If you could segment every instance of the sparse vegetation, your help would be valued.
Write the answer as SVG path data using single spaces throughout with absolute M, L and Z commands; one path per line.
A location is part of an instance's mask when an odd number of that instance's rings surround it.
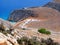
M 45 39 L 42 38 L 39 42 L 37 39 L 38 38 L 32 38 L 30 39 L 26 37 L 22 37 L 22 38 L 17 40 L 17 41 L 19 44 L 20 45 L 60 45 L 59 43 L 53 41 L 51 38 Z
M 11 34 L 11 30 L 5 30 L 5 28 L 3 24 L 3 22 L 0 26 L 0 32 L 6 35 L 9 34 Z
M 4 30 L 0 30 L 0 32 L 6 35 L 9 34 L 11 34 L 11 31 L 9 30 L 5 31 L 7 30 L 2 31 Z
M 45 28 L 40 28 L 42 29 L 38 29 L 38 33 L 39 32 L 43 34 L 51 34 L 51 32 L 46 30 Z
M 24 30 L 26 30 L 26 28 L 21 28 Z

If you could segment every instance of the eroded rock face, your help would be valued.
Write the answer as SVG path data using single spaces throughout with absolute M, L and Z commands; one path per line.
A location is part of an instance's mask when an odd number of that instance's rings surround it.
M 7 45 L 7 43 L 5 39 L 1 39 L 0 37 L 0 45 Z
M 15 21 L 16 22 L 17 21 L 22 20 L 29 17 L 29 16 L 33 16 L 34 15 L 33 11 L 25 9 L 20 9 L 22 10 L 16 10 L 11 13 L 8 19 L 10 21 Z

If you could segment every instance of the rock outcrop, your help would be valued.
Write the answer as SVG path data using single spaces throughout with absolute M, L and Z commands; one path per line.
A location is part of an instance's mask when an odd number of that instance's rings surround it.
M 18 45 L 17 40 L 14 38 L 15 37 L 10 34 L 8 34 L 6 35 L 1 32 L 0 33 L 0 45 Z
M 4 20 L 0 18 L 0 30 L 3 30 L 1 29 L 6 30 L 7 30 L 11 29 L 13 25 L 8 21 Z
M 15 22 L 20 20 L 20 21 L 24 19 L 29 17 L 30 16 L 34 16 L 34 15 L 33 11 L 25 9 L 20 9 L 22 10 L 14 10 L 10 15 L 8 19 L 10 21 L 14 21 Z
M 7 43 L 5 39 L 1 39 L 0 37 L 0 45 L 7 45 Z
M 12 30 L 10 29 L 13 27 L 12 23 L 6 20 L 4 20 L 0 18 L 0 45 L 18 45 L 17 41 L 11 34 Z

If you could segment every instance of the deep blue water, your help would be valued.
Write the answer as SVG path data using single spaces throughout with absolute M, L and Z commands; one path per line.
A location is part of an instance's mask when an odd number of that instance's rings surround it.
M 16 9 L 20 9 L 26 7 L 31 7 L 42 6 L 46 4 L 52 0 L 0 0 L 0 18 L 7 19 L 10 14 L 10 12 Z

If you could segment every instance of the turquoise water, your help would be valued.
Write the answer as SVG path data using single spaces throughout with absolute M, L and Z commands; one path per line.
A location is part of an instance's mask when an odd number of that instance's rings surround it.
M 10 14 L 13 10 L 20 9 L 26 7 L 31 7 L 42 6 L 46 4 L 52 0 L 0 0 L 0 18 L 6 19 L 7 20 Z

